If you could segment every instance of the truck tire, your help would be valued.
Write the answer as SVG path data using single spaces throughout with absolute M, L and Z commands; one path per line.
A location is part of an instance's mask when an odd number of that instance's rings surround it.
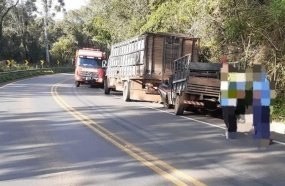
M 80 86 L 80 82 L 79 81 L 75 81 L 75 86 L 78 87 Z
M 130 83 L 127 81 L 125 81 L 123 87 L 123 100 L 126 102 L 130 101 Z
M 168 99 L 166 96 L 163 100 L 163 104 L 165 109 L 170 109 L 171 107 L 171 106 L 168 101 Z
M 181 101 L 182 97 L 178 95 L 177 96 L 175 100 L 175 105 L 174 109 L 175 115 L 183 115 L 184 109 L 184 105 L 182 103 L 182 99 Z
M 105 78 L 104 83 L 104 93 L 107 95 L 111 94 L 110 93 L 110 88 L 108 88 L 107 78 L 106 80 Z

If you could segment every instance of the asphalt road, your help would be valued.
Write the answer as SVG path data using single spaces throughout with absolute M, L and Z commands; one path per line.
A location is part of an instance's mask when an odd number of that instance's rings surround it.
M 120 93 L 111 93 L 111 95 L 104 95 L 102 89 L 83 86 L 76 88 L 73 83 L 71 74 L 56 74 L 58 75 L 45 76 L 28 79 L 9 84 L 0 88 L 0 185 L 114 185 L 118 186 L 133 185 L 137 186 L 144 185 L 249 185 L 285 185 L 285 146 L 281 143 L 276 143 L 265 149 L 259 148 L 256 141 L 252 139 L 250 133 L 245 132 L 239 133 L 238 138 L 234 140 L 226 140 L 224 134 L 224 124 L 220 119 L 206 116 L 187 113 L 183 116 L 175 116 L 172 110 L 164 110 L 161 104 L 144 102 L 123 102 Z

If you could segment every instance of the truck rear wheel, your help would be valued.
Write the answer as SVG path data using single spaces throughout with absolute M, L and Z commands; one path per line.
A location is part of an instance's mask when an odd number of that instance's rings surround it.
M 175 108 L 174 109 L 175 115 L 183 115 L 184 109 L 184 105 L 183 107 L 182 101 L 183 101 L 181 96 L 177 95 L 176 99 L 175 100 Z
M 79 81 L 75 81 L 75 86 L 78 87 L 80 86 L 80 82 Z
M 123 100 L 127 102 L 130 101 L 130 85 L 128 81 L 125 81 L 123 87 Z
M 106 95 L 110 94 L 110 88 L 108 88 L 107 78 L 106 80 L 105 78 L 104 83 L 104 92 Z

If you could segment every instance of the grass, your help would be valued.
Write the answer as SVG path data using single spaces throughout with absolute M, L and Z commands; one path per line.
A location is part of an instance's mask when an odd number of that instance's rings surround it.
M 57 68 L 52 68 L 38 69 L 32 70 L 16 71 L 0 72 L 0 83 L 4 83 L 20 79 L 22 79 L 37 76 L 41 75 L 45 75 L 59 73 L 73 72 L 74 70 L 74 68 L 70 67 L 55 67 Z
M 280 97 L 277 98 L 272 105 L 273 105 L 273 109 L 272 118 L 274 121 L 281 122 L 285 123 L 285 98 L 280 96 Z

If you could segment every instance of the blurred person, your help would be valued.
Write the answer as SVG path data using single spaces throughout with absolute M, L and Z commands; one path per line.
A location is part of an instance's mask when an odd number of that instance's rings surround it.
M 235 70 L 232 66 L 228 64 L 227 60 L 223 60 L 222 62 L 221 73 L 220 80 L 221 78 L 221 84 L 220 88 L 221 92 L 220 98 L 220 102 L 222 110 L 223 119 L 225 123 L 226 127 L 226 129 L 225 134 L 227 139 L 232 139 L 236 138 L 237 126 L 236 108 L 237 104 L 237 86 L 235 81 L 236 76 L 235 78 L 236 73 Z
M 275 90 L 267 77 L 267 75 L 266 70 L 264 66 L 260 64 L 254 64 L 253 67 L 253 100 L 252 104 L 253 118 L 253 138 L 259 140 L 261 146 L 267 146 L 269 145 L 271 141 L 270 136 L 270 107 L 271 99 L 275 99 Z

